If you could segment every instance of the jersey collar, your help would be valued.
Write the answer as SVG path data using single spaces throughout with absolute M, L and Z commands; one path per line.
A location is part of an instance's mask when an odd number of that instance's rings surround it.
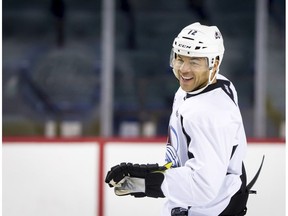
M 187 92 L 186 97 L 186 99 L 197 96 L 198 95 L 206 93 L 218 88 L 222 88 L 225 92 L 226 93 L 229 95 L 233 94 L 231 90 L 230 92 L 228 89 L 229 86 L 230 88 L 230 81 L 226 80 L 223 80 L 217 79 L 217 82 L 214 83 L 209 85 L 204 89 L 200 92 L 196 93 L 192 93 L 191 91 L 191 93 Z

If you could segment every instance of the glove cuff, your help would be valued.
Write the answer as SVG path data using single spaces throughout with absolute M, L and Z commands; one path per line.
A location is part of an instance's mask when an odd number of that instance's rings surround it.
M 164 179 L 164 174 L 160 172 L 153 172 L 155 173 L 150 173 L 146 175 L 145 180 L 145 194 L 149 197 L 157 198 L 160 197 L 165 197 L 161 189 L 161 186 Z

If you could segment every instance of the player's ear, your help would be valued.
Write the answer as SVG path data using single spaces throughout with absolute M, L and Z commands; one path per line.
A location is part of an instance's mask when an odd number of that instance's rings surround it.
M 217 56 L 214 63 L 213 68 L 212 76 L 213 78 L 216 73 L 218 69 L 220 61 L 219 60 L 219 56 Z
M 219 56 L 216 57 L 212 70 L 213 68 L 211 76 L 212 77 L 214 78 L 210 80 L 214 80 L 215 77 L 219 66 Z
M 215 71 L 216 69 L 216 72 L 219 66 L 220 61 L 219 60 L 219 56 L 217 56 L 215 60 L 214 67 L 213 65 L 214 69 Z

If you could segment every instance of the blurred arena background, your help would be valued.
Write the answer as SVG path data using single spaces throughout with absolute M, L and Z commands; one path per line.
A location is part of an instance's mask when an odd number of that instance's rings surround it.
M 166 133 L 173 99 L 178 84 L 169 66 L 169 57 L 173 39 L 184 26 L 197 21 L 209 25 L 217 25 L 222 33 L 226 50 L 220 72 L 232 80 L 238 90 L 239 102 L 248 139 L 248 154 L 245 162 L 249 181 L 254 175 L 264 154 L 266 162 L 255 186 L 258 195 L 252 196 L 248 204 L 248 216 L 262 215 L 263 216 L 285 216 L 285 174 L 285 0 L 245 0 L 241 1 L 221 0 L 82 0 L 2 0 L 2 107 L 3 215 L 8 216 L 22 215 L 27 216 L 63 215 L 112 216 L 116 214 L 135 215 L 158 215 L 164 199 L 132 199 L 128 197 L 119 200 L 103 181 L 110 167 L 123 161 L 139 163 L 164 163 Z
M 234 1 L 224 0 L 219 1 L 207 0 L 184 0 L 180 1 L 170 0 L 116 0 L 114 6 L 105 11 L 114 21 L 112 49 L 114 53 L 111 60 L 112 70 L 113 95 L 111 109 L 106 110 L 111 117 L 111 126 L 108 135 L 115 136 L 165 136 L 174 93 L 179 86 L 169 67 L 169 56 L 173 39 L 184 26 L 197 21 L 210 25 L 217 25 L 223 34 L 226 50 L 220 72 L 232 80 L 238 90 L 240 105 L 248 137 L 271 137 L 276 138 L 285 137 L 285 0 L 267 0 L 264 8 L 267 18 L 264 22 L 265 44 L 267 49 L 264 49 L 266 76 L 263 83 L 264 89 L 262 106 L 264 110 L 264 132 L 259 134 L 255 130 L 256 89 L 256 73 L 257 43 L 259 34 L 257 13 L 264 13 L 256 7 L 259 2 L 255 0 Z M 2 63 L 3 77 L 2 86 L 3 114 L 2 118 L 3 136 L 43 136 L 54 137 L 77 136 L 100 136 L 104 113 L 101 109 L 102 94 L 105 88 L 101 73 L 103 69 L 103 36 L 103 32 L 107 27 L 103 19 L 104 5 L 101 0 L 87 0 L 83 1 L 73 0 L 25 0 L 3 0 L 3 42 L 2 46 L 3 58 Z

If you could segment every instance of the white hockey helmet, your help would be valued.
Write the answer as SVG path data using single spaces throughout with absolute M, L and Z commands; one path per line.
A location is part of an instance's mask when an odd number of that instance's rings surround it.
M 219 30 L 216 26 L 210 26 L 202 25 L 198 22 L 191 24 L 182 29 L 178 36 L 174 39 L 173 46 L 170 58 L 170 66 L 173 68 L 173 61 L 177 54 L 192 57 L 207 57 L 209 70 L 212 71 L 213 66 L 215 62 L 216 57 L 219 56 L 219 63 L 217 73 L 218 73 L 220 65 L 222 61 L 224 53 L 224 48 L 223 39 L 221 34 Z M 178 78 L 178 72 L 173 69 L 174 74 Z

